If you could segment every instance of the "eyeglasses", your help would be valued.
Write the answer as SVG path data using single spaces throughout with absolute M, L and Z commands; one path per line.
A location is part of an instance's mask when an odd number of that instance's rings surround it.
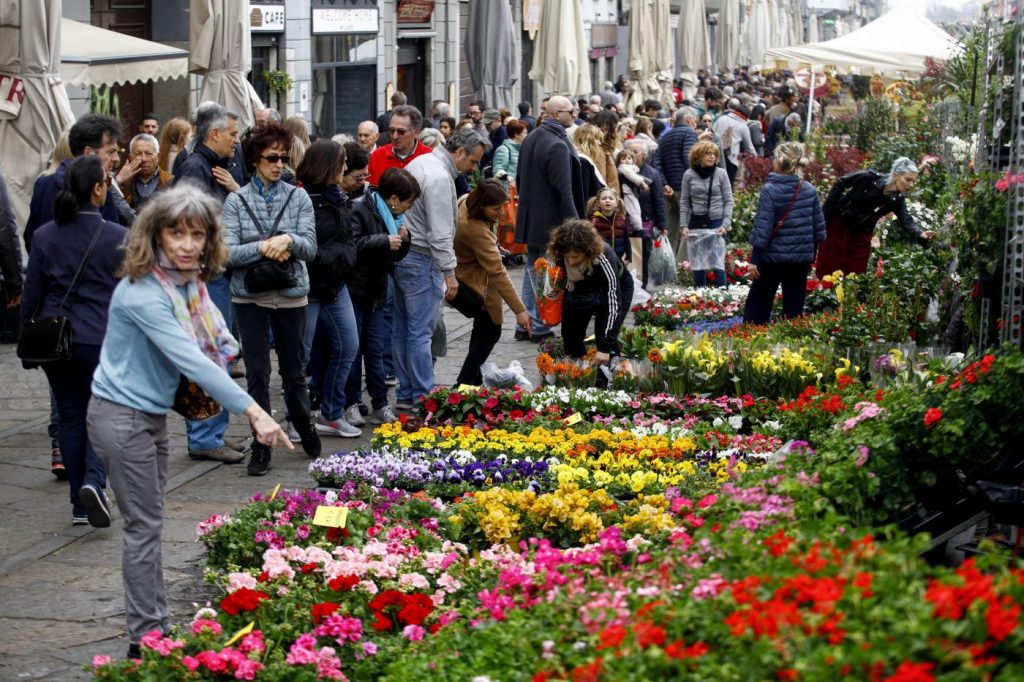
M 262 158 L 271 164 L 282 163 L 286 163 L 290 158 L 286 155 L 282 155 L 270 154 L 268 155 L 264 155 L 260 158 Z
M 397 135 L 401 136 L 406 134 L 410 132 L 410 129 L 398 128 L 392 128 L 394 127 L 388 129 L 388 132 L 392 135 Z
M 565 113 L 571 114 L 574 113 L 574 110 L 555 110 L 557 111 L 548 112 L 552 115 L 556 115 L 560 114 Z
M 353 181 L 357 182 L 361 182 L 365 181 L 369 174 L 368 172 L 355 171 L 349 174 L 349 175 Z

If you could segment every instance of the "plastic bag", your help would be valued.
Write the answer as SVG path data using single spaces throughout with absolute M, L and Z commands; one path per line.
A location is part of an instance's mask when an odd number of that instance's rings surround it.
M 676 268 L 676 263 L 669 240 L 666 236 L 662 235 L 654 241 L 648 267 L 648 278 L 652 286 L 659 286 L 666 283 L 673 283 L 677 281 L 678 275 Z
M 693 271 L 701 270 L 724 269 L 726 245 L 724 239 L 713 230 L 690 230 L 687 242 L 690 266 Z
M 518 386 L 528 393 L 533 391 L 533 384 L 526 377 L 520 362 L 515 360 L 506 368 L 500 368 L 493 362 L 484 362 L 480 368 L 484 387 L 501 388 L 510 388 L 514 386 Z
M 632 296 L 631 307 L 647 303 L 651 298 L 651 294 L 646 291 L 642 288 L 642 283 L 637 276 L 636 273 L 631 271 L 631 275 L 633 279 L 633 292 Z

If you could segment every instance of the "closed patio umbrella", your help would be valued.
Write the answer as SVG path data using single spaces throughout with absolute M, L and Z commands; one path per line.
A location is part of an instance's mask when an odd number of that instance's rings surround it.
M 721 71 L 730 71 L 735 67 L 740 65 L 740 6 L 738 0 L 723 0 L 716 32 L 715 59 L 716 64 Z
M 808 15 L 807 43 L 816 43 L 820 40 L 819 36 L 818 19 L 816 13 L 812 10 Z
M 465 50 L 465 54 L 476 97 L 483 100 L 489 108 L 514 108 L 512 89 L 517 79 L 519 64 L 516 51 L 515 32 L 510 3 L 506 0 L 476 0 L 469 5 Z
M 664 106 L 670 104 L 673 60 L 670 19 L 670 6 L 668 0 L 635 0 L 630 13 L 629 64 L 629 75 L 634 87 L 627 102 L 627 109 L 631 111 L 646 99 L 659 100 Z
M 743 55 L 748 64 L 755 70 L 759 70 L 762 64 L 765 51 L 770 49 L 771 36 L 769 0 L 753 0 L 746 26 Z
M 579 0 L 546 0 L 543 4 L 539 30 L 535 42 L 534 60 L 529 75 L 548 92 L 558 94 L 583 95 L 591 93 L 588 55 L 582 20 L 582 12 Z
M 23 227 L 28 218 L 28 207 L 35 179 L 48 166 L 51 155 L 62 132 L 74 120 L 63 82 L 58 72 L 60 62 L 61 14 L 61 0 L 4 0 L 0 5 L 0 151 L 0 167 L 7 181 L 18 226 Z
M 684 82 L 684 97 L 693 98 L 696 92 L 696 72 L 711 65 L 712 61 L 709 45 L 708 29 L 704 0 L 681 0 L 677 33 L 679 62 L 678 69 Z
M 239 113 L 239 129 L 249 128 L 254 122 L 254 110 L 264 106 L 246 77 L 251 68 L 250 8 L 248 0 L 190 0 L 190 49 L 189 72 L 203 75 L 199 101 L 213 101 Z

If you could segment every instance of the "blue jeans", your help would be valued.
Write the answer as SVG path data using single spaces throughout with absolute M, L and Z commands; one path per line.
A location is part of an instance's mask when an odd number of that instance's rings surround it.
M 330 346 L 328 359 L 320 388 L 321 401 L 320 412 L 325 419 L 335 421 L 341 417 L 345 406 L 345 384 L 359 349 L 359 337 L 351 299 L 347 288 L 343 287 L 333 302 L 309 301 L 307 308 L 306 329 L 304 341 L 304 366 L 308 366 L 318 319 L 324 326 Z
M 392 349 L 399 386 L 396 390 L 397 401 L 410 403 L 418 397 L 429 393 L 435 389 L 431 347 L 431 341 L 444 292 L 443 278 L 440 270 L 431 256 L 411 250 L 406 257 L 397 263 L 393 274 L 395 286 L 394 297 L 394 323 L 392 341 Z
M 186 420 L 186 429 L 188 440 L 188 450 L 192 452 L 210 450 L 224 445 L 224 434 L 228 427 L 230 413 L 226 410 L 222 410 L 218 415 L 202 421 Z M 229 277 L 221 276 L 206 284 L 210 298 L 224 317 L 225 325 L 230 330 L 233 320 Z
M 85 509 L 79 498 L 79 490 L 84 483 L 94 483 L 101 487 L 105 487 L 106 477 L 104 465 L 94 450 L 87 433 L 86 419 L 91 393 L 92 377 L 99 362 L 100 345 L 72 343 L 71 358 L 65 362 L 43 364 L 59 414 L 58 427 L 58 440 L 68 479 L 70 491 L 70 499 L 74 514 L 85 514 Z
M 354 311 L 360 340 L 359 353 L 351 368 L 345 388 L 346 408 L 358 404 L 362 401 L 362 364 L 365 364 L 367 391 L 371 399 L 371 405 L 374 410 L 382 408 L 388 404 L 387 387 L 385 380 L 384 350 L 391 336 L 384 309 L 375 310 L 355 304 Z
M 540 320 L 535 295 L 534 283 L 536 279 L 536 275 L 533 264 L 537 259 L 546 255 L 544 250 L 528 247 L 526 267 L 524 269 L 524 275 L 521 293 L 521 297 L 532 322 L 532 332 L 534 336 L 550 334 L 552 330 Z M 516 332 L 525 332 L 526 330 L 517 324 Z

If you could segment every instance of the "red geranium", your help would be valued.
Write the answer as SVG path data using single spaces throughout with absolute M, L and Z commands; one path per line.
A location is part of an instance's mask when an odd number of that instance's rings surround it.
M 340 608 L 340 604 L 331 602 L 322 602 L 313 605 L 311 608 L 311 612 L 313 623 L 318 625 L 322 622 L 324 618 L 333 614 Z
M 270 596 L 264 592 L 242 587 L 227 596 L 220 601 L 221 610 L 230 615 L 236 615 L 244 611 L 251 611 L 256 609 L 262 600 L 269 600 Z
M 359 577 L 352 575 L 346 575 L 344 576 L 339 576 L 329 581 L 328 585 L 332 590 L 339 591 L 349 590 L 356 586 L 360 581 Z
M 457 405 L 461 403 L 462 399 L 462 395 L 458 392 L 454 392 L 448 395 L 448 403 L 451 405 Z
M 926 428 L 929 428 L 941 419 L 943 415 L 939 408 L 928 408 L 924 414 L 923 421 Z
M 437 401 L 433 399 L 428 399 L 424 401 L 423 405 L 426 412 L 433 414 L 437 412 Z

